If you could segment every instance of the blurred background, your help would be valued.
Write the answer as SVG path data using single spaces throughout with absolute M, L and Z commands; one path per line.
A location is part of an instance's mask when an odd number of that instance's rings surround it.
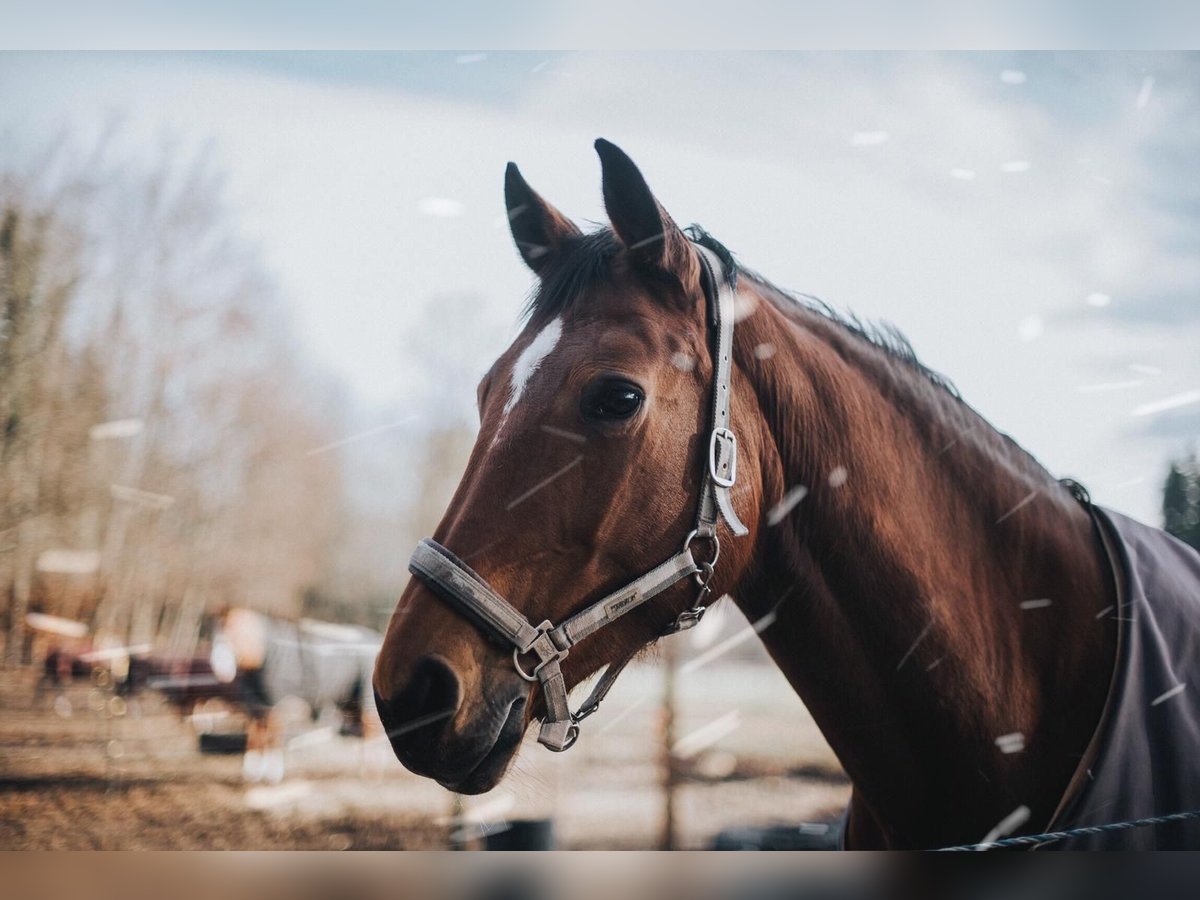
M 438 521 L 474 441 L 476 381 L 517 333 L 531 277 L 512 248 L 502 201 L 502 167 L 512 158 L 539 192 L 580 223 L 605 221 L 591 140 L 603 135 L 629 151 L 677 222 L 698 222 L 771 280 L 864 316 L 895 322 L 928 365 L 950 377 L 971 404 L 1059 475 L 1079 478 L 1099 502 L 1200 543 L 1200 181 L 1200 54 L 463 53 L 0 54 L 0 709 L 0 847 L 480 847 L 528 820 L 549 823 L 559 847 L 708 847 L 722 830 L 779 824 L 778 840 L 821 839 L 849 795 L 845 777 L 797 698 L 761 652 L 754 629 L 729 603 L 626 675 L 570 755 L 530 748 L 497 791 L 467 803 L 403 771 L 380 736 L 347 734 L 333 710 L 283 710 L 287 776 L 280 784 L 245 784 L 236 755 L 237 715 L 217 698 L 185 706 L 170 691 L 203 677 L 178 662 L 209 658 L 216 610 L 242 605 L 285 621 L 383 628 L 405 581 L 410 547 Z

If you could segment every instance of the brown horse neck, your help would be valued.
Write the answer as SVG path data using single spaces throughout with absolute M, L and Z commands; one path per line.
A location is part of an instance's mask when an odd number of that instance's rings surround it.
M 759 448 L 765 511 L 801 484 L 808 494 L 758 535 L 756 561 L 734 594 L 752 620 L 778 605 L 776 622 L 762 634 L 765 645 L 808 707 L 854 783 L 850 844 L 918 847 L 977 840 L 1021 805 L 1031 809 L 1026 831 L 1047 825 L 1101 717 L 1115 653 L 1116 623 L 1100 612 L 1115 602 L 1109 573 L 1087 512 L 1030 457 L 912 364 L 825 316 L 749 283 L 741 288 L 756 308 L 738 327 L 736 350 L 744 411 L 758 422 L 752 444 Z

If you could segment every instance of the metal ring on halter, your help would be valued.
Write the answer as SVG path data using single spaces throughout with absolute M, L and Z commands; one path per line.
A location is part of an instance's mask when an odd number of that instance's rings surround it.
M 514 667 L 518 675 L 525 680 L 532 683 L 539 680 L 538 674 L 543 667 L 552 661 L 564 658 L 567 654 L 561 651 L 554 656 L 545 658 L 540 660 L 531 673 L 527 673 L 521 666 L 520 659 L 522 652 L 519 648 L 514 648 L 513 655 L 513 661 Z M 528 649 L 523 652 L 530 652 Z
M 518 648 L 514 648 L 513 655 L 513 662 L 515 670 L 520 677 L 528 682 L 534 682 L 538 681 L 537 673 L 546 661 L 541 661 L 535 668 L 532 674 L 525 672 L 522 667 L 520 661 L 521 650 Z
M 710 542 L 713 548 L 713 556 L 708 564 L 715 567 L 720 555 L 720 542 L 717 535 L 713 534 L 699 539 Z M 687 535 L 683 543 L 683 549 L 687 550 L 695 539 L 696 540 L 699 533 L 697 529 L 693 529 Z
M 720 556 L 720 540 L 715 534 L 701 539 L 711 543 L 713 548 L 713 556 L 711 560 L 697 563 L 698 569 L 693 575 L 696 584 L 703 589 L 707 589 L 714 573 L 715 566 Z M 686 538 L 683 546 L 685 550 L 689 548 L 692 542 L 696 539 L 698 531 L 693 529 Z

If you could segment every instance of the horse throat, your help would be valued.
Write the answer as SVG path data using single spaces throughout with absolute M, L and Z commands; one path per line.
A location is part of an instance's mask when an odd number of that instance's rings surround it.
M 1100 718 L 1115 656 L 1115 622 L 1098 612 L 1114 603 L 1111 580 L 1085 511 L 1023 451 L 913 366 L 818 313 L 765 300 L 739 327 L 738 362 L 760 418 L 766 533 L 760 536 L 761 557 L 736 591 L 737 602 L 752 619 L 774 609 L 778 618 L 762 635 L 765 645 L 816 720 L 855 785 L 847 841 L 860 846 L 926 847 L 980 839 L 1021 806 L 1030 809 L 1026 831 L 1048 825 Z

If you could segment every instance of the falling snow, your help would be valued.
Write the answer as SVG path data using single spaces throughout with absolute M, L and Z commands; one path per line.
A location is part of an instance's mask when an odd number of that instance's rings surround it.
M 995 745 L 1000 749 L 1002 753 L 1011 754 L 1023 751 L 1025 748 L 1025 738 L 1022 732 L 1014 732 L 998 736 L 995 740 Z
M 451 707 L 412 719 L 387 731 L 386 734 L 388 738 L 394 738 L 409 732 L 416 730 L 434 722 L 450 717 L 457 711 L 457 707 Z
M 851 146 L 857 147 L 876 146 L 881 145 L 889 141 L 890 137 L 888 131 L 877 130 L 875 131 L 863 131 L 855 132 L 851 139 Z
M 1031 162 L 1027 160 L 1011 160 L 1000 165 L 1000 172 L 1013 174 L 1018 173 L 1023 173 L 1029 171 L 1031 167 Z
M 150 509 L 163 510 L 173 505 L 175 501 L 174 497 L 145 490 L 126 485 L 112 484 L 110 488 L 110 494 L 114 499 Z
M 777 613 L 773 610 L 748 627 L 738 632 L 692 659 L 680 667 L 679 673 L 683 675 L 691 672 L 724 655 L 750 638 L 760 634 L 776 622 Z
M 1151 707 L 1156 706 L 1180 694 L 1186 688 L 1186 684 L 1181 683 L 1168 690 L 1151 701 Z
M 1040 598 L 1023 601 L 1019 604 L 1022 610 L 1033 610 L 1045 608 L 1051 606 L 1053 602 L 1050 598 Z
M 808 488 L 803 485 L 796 485 L 787 491 L 781 500 L 768 512 L 767 521 L 769 526 L 775 526 L 780 522 L 808 495 Z
M 695 361 L 693 357 L 683 352 L 677 352 L 671 357 L 671 362 L 674 367 L 684 372 L 689 372 L 693 370 L 695 365 Z
M 1076 387 L 1076 391 L 1083 394 L 1109 392 L 1130 389 L 1138 387 L 1144 384 L 1144 381 L 1137 379 L 1128 380 L 1113 382 L 1107 382 Z
M 757 359 L 762 360 L 769 359 L 775 355 L 776 349 L 773 343 L 765 342 L 757 345 L 754 349 L 754 354 Z
M 420 200 L 419 209 L 423 214 L 438 218 L 454 218 L 462 215 L 465 209 L 463 204 L 455 200 L 442 197 L 427 197 Z
M 1131 415 L 1137 417 L 1147 416 L 1195 404 L 1200 402 L 1200 390 L 1192 390 L 1138 406 L 1131 411 Z
M 1112 299 L 1110 295 L 1098 292 L 1093 292 L 1087 296 L 1086 301 L 1088 305 L 1097 308 L 1104 308 L 1110 305 Z
M 1030 493 L 1009 510 L 996 520 L 996 524 L 1000 524 L 1035 499 L 1039 492 L 1036 490 Z
M 1145 76 L 1143 81 L 1136 100 L 1136 108 L 1141 109 L 1145 108 L 1150 101 L 1155 83 L 1154 76 Z
M 1026 73 L 1022 71 L 1013 69 L 1004 69 L 1000 74 L 1000 79 L 1003 83 L 1011 85 L 1020 85 L 1025 83 L 1027 79 Z
M 615 715 L 600 728 L 595 732 L 599 734 L 606 732 L 625 719 L 633 712 L 647 701 L 647 697 L 644 695 L 639 697 L 628 706 Z
M 925 626 L 919 634 L 916 639 L 903 656 L 896 667 L 896 671 L 899 671 L 905 664 L 928 634 L 932 627 L 932 621 Z
M 990 831 L 983 838 L 981 843 L 986 844 L 997 840 L 1011 833 L 1022 826 L 1029 818 L 1032 810 L 1023 804 L 1003 819 Z
M 831 487 L 838 488 L 845 484 L 848 478 L 848 472 L 846 468 L 842 466 L 838 466 L 831 471 L 828 477 L 828 483 Z
M 672 748 L 672 754 L 681 759 L 686 759 L 717 743 L 740 727 L 740 711 L 733 710 L 680 738 Z
M 511 510 L 529 498 L 581 463 L 584 457 L 581 453 L 575 457 L 572 461 L 537 484 L 507 504 L 506 510 Z
M 350 443 L 375 436 L 398 428 L 413 421 L 414 417 L 410 416 L 398 421 L 373 428 L 326 444 L 307 451 L 307 455 L 311 456 L 323 453 Z
M 1022 319 L 1018 326 L 1018 335 L 1022 341 L 1029 342 L 1041 337 L 1045 330 L 1043 318 L 1039 315 L 1031 314 Z
M 954 179 L 968 181 L 973 180 L 977 177 L 975 170 L 964 168 L 952 168 L 949 173 L 950 177 Z
M 579 444 L 586 443 L 587 439 L 584 435 L 554 426 L 543 423 L 540 427 L 542 431 L 553 436 L 565 439 Z
M 92 426 L 89 430 L 89 440 L 96 441 L 125 438 L 135 436 L 141 433 L 143 429 L 143 423 L 141 419 L 132 418 L 109 421 Z

